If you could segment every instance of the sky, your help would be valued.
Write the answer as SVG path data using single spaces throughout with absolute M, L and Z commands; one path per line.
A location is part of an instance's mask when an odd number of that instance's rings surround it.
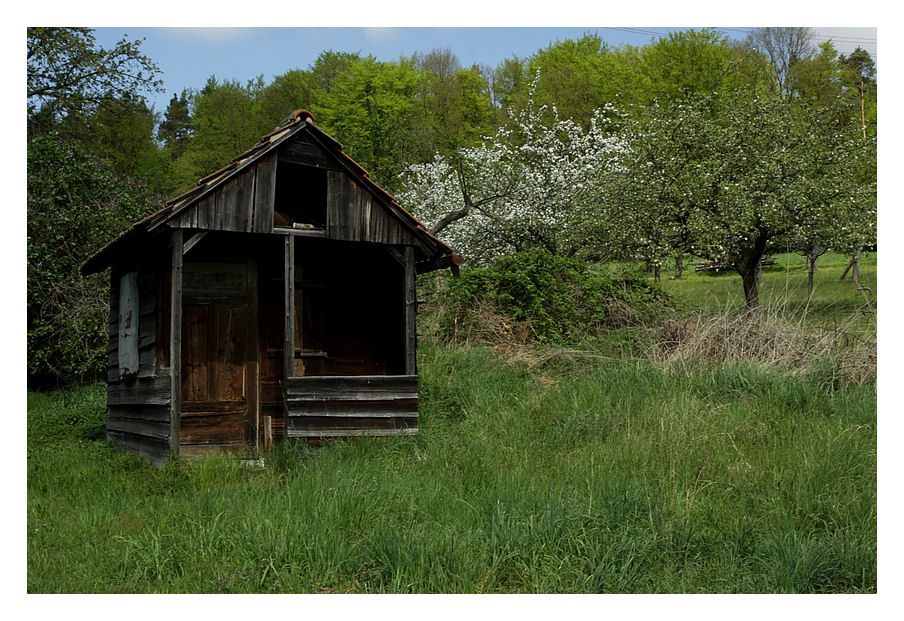
M 122 27 L 106 26 L 97 28 L 95 34 L 98 44 L 110 48 L 125 35 L 131 40 L 143 40 L 141 48 L 161 69 L 165 90 L 149 98 L 158 112 L 163 112 L 170 98 L 186 88 L 200 89 L 211 75 L 220 80 L 236 80 L 243 84 L 261 74 L 267 84 L 275 77 L 293 69 L 309 69 L 323 50 L 358 52 L 385 61 L 395 61 L 401 57 L 448 47 L 465 67 L 475 64 L 493 67 L 506 58 L 528 56 L 557 41 L 579 38 L 588 33 L 596 34 L 613 47 L 628 45 L 642 46 L 683 27 L 610 26 L 538 27 L 331 27 Z M 858 46 L 863 47 L 878 61 L 876 27 L 855 28 L 814 28 L 817 43 L 831 39 L 840 53 L 849 53 Z M 731 39 L 743 39 L 754 28 L 739 26 L 719 28 Z

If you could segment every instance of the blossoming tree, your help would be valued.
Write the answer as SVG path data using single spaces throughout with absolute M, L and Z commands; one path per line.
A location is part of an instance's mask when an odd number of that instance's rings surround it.
M 610 118 L 614 111 L 608 108 L 597 110 L 586 130 L 572 120 L 559 118 L 555 108 L 535 107 L 532 96 L 523 109 L 510 112 L 508 122 L 491 138 L 486 138 L 480 146 L 460 149 L 448 157 L 438 156 L 431 162 L 410 167 L 403 175 L 403 191 L 398 195 L 399 201 L 426 222 L 431 230 L 453 246 L 459 254 L 474 264 L 484 264 L 501 255 L 532 249 L 541 249 L 553 254 L 572 256 L 588 243 L 584 224 L 600 202 L 604 175 L 624 145 L 612 135 Z

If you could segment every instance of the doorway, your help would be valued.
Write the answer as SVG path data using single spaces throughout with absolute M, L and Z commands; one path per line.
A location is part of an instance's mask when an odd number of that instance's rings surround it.
M 250 258 L 238 263 L 233 256 L 227 261 L 200 254 L 183 265 L 180 453 L 188 456 L 213 449 L 234 450 L 255 450 L 258 446 L 258 381 L 256 267 Z

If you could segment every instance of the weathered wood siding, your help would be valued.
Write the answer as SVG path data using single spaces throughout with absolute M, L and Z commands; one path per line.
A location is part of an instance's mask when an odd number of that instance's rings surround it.
M 161 466 L 169 457 L 170 407 L 172 393 L 170 369 L 162 364 L 165 348 L 159 347 L 158 325 L 159 301 L 158 285 L 161 280 L 161 268 L 153 264 L 137 267 L 137 316 L 138 372 L 125 377 L 120 374 L 119 345 L 120 339 L 120 276 L 124 270 L 115 270 L 111 277 L 109 342 L 109 355 L 107 369 L 107 439 L 126 450 L 140 455 Z
M 275 188 L 276 153 L 262 159 L 253 166 L 237 174 L 170 221 L 170 225 L 177 228 L 242 232 L 271 232 L 273 224 L 273 199 Z
M 348 241 L 363 241 L 391 245 L 418 245 L 418 240 L 412 230 L 401 223 L 371 192 L 357 184 L 351 175 L 318 146 L 297 140 L 287 144 L 226 181 L 169 221 L 170 226 L 187 229 L 266 233 L 274 232 L 274 203 L 276 195 L 277 166 L 280 160 L 324 170 L 327 176 L 326 229 L 316 233 L 328 239 Z M 311 231 L 294 231 L 301 235 L 311 235 Z
M 364 241 L 392 245 L 414 245 L 418 242 L 412 232 L 403 225 L 382 206 L 371 193 L 360 186 L 346 173 L 338 171 L 328 171 L 327 227 L 326 238 L 348 241 Z
M 416 375 L 396 376 L 314 376 L 290 378 L 286 380 L 288 417 L 286 433 L 289 437 L 302 438 L 324 438 L 350 436 L 384 436 L 412 434 L 417 432 L 418 420 L 418 379 Z

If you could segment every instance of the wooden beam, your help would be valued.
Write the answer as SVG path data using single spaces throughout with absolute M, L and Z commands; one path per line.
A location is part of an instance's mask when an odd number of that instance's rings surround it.
M 183 231 L 175 228 L 172 239 L 172 257 L 170 286 L 170 362 L 172 394 L 170 405 L 170 424 L 169 447 L 172 455 L 179 456 L 181 401 L 181 355 L 182 321 L 182 276 L 184 248 L 183 243 Z
M 391 246 L 384 246 L 389 254 L 402 266 L 405 267 L 405 259 L 404 255 L 395 248 Z
M 207 231 L 201 231 L 196 233 L 189 239 L 184 243 L 182 252 L 183 256 L 188 253 L 191 249 L 207 235 Z
M 416 279 L 415 250 L 413 246 L 405 246 L 404 251 L 404 310 L 405 342 L 404 346 L 405 352 L 405 374 L 412 375 L 417 375 L 416 350 L 417 341 L 416 324 L 417 305 L 416 290 Z
M 295 342 L 294 325 L 295 306 L 294 302 L 295 258 L 295 237 L 291 235 L 285 235 L 284 266 L 284 307 L 285 311 L 284 352 L 284 375 L 286 379 L 294 377 L 294 346 Z

